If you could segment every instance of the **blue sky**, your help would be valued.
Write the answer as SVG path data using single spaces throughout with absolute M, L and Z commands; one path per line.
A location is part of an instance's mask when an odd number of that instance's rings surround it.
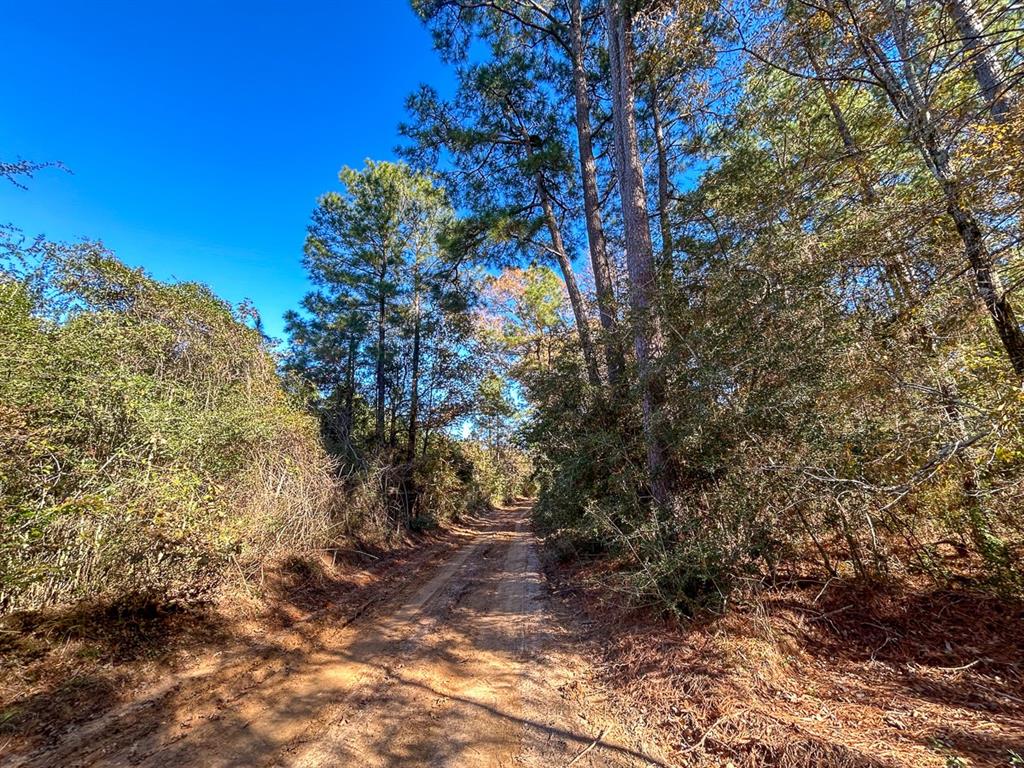
M 4 45 L 0 47 L 0 69 L 4 74 L 0 120 L 0 158 L 62 161 L 74 172 L 41 171 L 25 191 L 0 184 L 0 221 L 57 240 L 100 239 L 129 264 L 142 266 L 160 279 L 200 280 L 230 301 L 253 299 L 271 336 L 282 336 L 281 313 L 297 304 L 308 288 L 300 260 L 305 227 L 318 194 L 335 187 L 341 165 L 361 165 L 365 157 L 392 158 L 405 96 L 423 81 L 447 91 L 453 79 L 431 48 L 430 38 L 404 0 L 309 2 L 234 2 L 185 0 L 173 3 L 86 2 L 4 3 Z

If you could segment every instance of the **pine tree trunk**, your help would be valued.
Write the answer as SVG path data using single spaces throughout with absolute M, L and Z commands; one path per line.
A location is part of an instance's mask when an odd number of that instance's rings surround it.
M 1024 336 L 1014 308 L 995 268 L 976 217 L 971 210 L 961 204 L 954 192 L 947 192 L 948 211 L 965 246 L 966 254 L 973 273 L 976 287 L 988 311 L 1010 360 L 1012 366 L 1018 377 L 1024 378 Z
M 1006 77 L 994 46 L 986 38 L 986 33 L 982 22 L 971 0 L 950 0 L 951 11 L 963 44 L 965 56 L 970 60 L 974 75 L 982 95 L 994 120 L 1001 123 L 1007 118 L 1009 107 Z
M 414 325 L 413 346 L 411 367 L 410 404 L 406 454 L 408 462 L 412 462 L 415 457 L 419 412 L 419 384 L 421 345 L 421 326 L 419 290 L 417 287 L 414 302 Z
M 652 240 L 649 226 L 643 170 L 639 155 L 632 67 L 632 46 L 629 38 L 630 28 L 621 0 L 607 0 L 606 12 L 612 99 L 612 111 L 617 174 L 623 215 L 626 258 L 629 280 L 635 354 L 642 386 L 642 416 L 651 496 L 657 504 L 664 504 L 668 498 L 664 447 L 655 427 L 662 403 L 662 392 L 654 374 L 654 363 L 664 346 L 659 321 L 653 310 L 656 287 Z
M 583 298 L 578 286 L 572 266 L 567 254 L 553 207 L 542 178 L 538 174 L 537 185 L 546 222 L 552 242 L 552 249 L 560 267 L 567 289 L 580 341 L 582 353 L 590 384 L 595 387 L 601 387 L 602 383 L 598 367 L 588 318 Z
M 624 368 L 624 358 L 616 332 L 617 318 L 612 272 L 601 214 L 597 178 L 597 167 L 594 154 L 590 113 L 591 109 L 586 70 L 581 0 L 572 0 L 570 10 L 571 50 L 576 127 L 590 259 L 595 281 L 600 322 L 605 334 L 605 356 L 609 381 L 614 386 L 618 383 Z

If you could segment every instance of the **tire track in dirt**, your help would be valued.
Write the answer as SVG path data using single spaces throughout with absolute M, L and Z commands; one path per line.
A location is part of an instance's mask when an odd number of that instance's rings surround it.
M 507 766 L 632 766 L 661 764 L 635 744 L 636 740 L 598 712 L 581 711 L 560 692 L 584 660 L 572 657 L 548 607 L 534 540 L 527 524 L 528 505 L 497 510 L 478 524 L 471 538 L 424 580 L 414 581 L 368 614 L 313 645 L 293 649 L 263 668 L 252 662 L 218 690 L 218 673 L 181 682 L 172 708 L 127 707 L 100 727 L 85 725 L 80 735 L 53 749 L 12 762 L 11 766 L 143 766 L 154 768 L 177 766 L 312 768 L 316 766 L 468 766 L 472 768 Z M 310 624 L 338 620 L 327 612 L 313 616 Z

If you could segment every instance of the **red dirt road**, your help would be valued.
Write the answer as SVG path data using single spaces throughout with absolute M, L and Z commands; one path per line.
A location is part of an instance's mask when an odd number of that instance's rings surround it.
M 2 766 L 192 766 L 473 766 L 643 766 L 664 764 L 625 726 L 615 721 L 600 704 L 601 694 L 589 689 L 587 661 L 572 649 L 548 599 L 534 540 L 527 523 L 527 505 L 495 511 L 465 531 L 462 545 L 440 564 L 417 570 L 361 617 L 345 619 L 326 611 L 307 622 L 306 640 L 272 653 L 261 644 L 210 657 L 186 674 L 165 680 L 137 698 L 31 752 L 0 757 Z

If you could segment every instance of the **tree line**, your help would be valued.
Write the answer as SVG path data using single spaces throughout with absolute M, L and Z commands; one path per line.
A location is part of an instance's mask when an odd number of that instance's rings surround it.
M 537 518 L 569 548 L 611 549 L 633 562 L 632 587 L 677 609 L 720 600 L 733 585 L 802 569 L 875 578 L 917 572 L 935 580 L 968 579 L 1000 589 L 1019 590 L 1022 340 L 1017 294 L 1021 267 L 1022 143 L 1020 9 L 976 0 L 696 2 L 416 0 L 413 5 L 458 78 L 452 95 L 425 84 L 409 98 L 403 155 L 412 166 L 440 180 L 460 214 L 459 239 L 487 252 L 492 264 L 524 260 L 561 276 L 570 328 L 547 328 L 557 354 L 541 362 L 514 343 L 524 327 L 503 333 L 511 359 L 504 368 L 529 407 L 519 438 L 531 449 L 540 490 Z
M 319 201 L 306 240 L 306 261 L 317 289 L 286 320 L 292 343 L 285 349 L 265 335 L 258 311 L 248 301 L 234 307 L 198 283 L 167 283 L 126 265 L 99 243 L 64 244 L 26 236 L 12 225 L 0 228 L 0 615 L 114 605 L 133 609 L 164 603 L 207 601 L 242 583 L 262 583 L 264 570 L 303 558 L 311 574 L 323 567 L 319 554 L 340 544 L 388 545 L 408 532 L 521 493 L 529 464 L 522 450 L 503 438 L 513 413 L 501 380 L 487 375 L 486 354 L 477 354 L 471 311 L 483 282 L 476 266 L 451 237 L 456 218 L 442 188 L 401 164 L 370 162 L 364 170 L 344 170 L 345 193 L 329 193 Z M 44 164 L 0 162 L 0 174 L 19 187 Z M 480 437 L 459 435 L 466 419 L 475 419 Z
M 444 189 L 430 173 L 413 171 L 407 164 L 369 161 L 363 169 L 344 168 L 339 175 L 343 190 L 323 194 L 314 210 L 305 243 L 305 263 L 315 288 L 286 319 L 290 342 L 284 368 L 293 373 L 321 420 L 326 447 L 341 461 L 342 472 L 378 488 L 383 517 L 399 526 L 420 525 L 446 517 L 465 506 L 511 496 L 523 478 L 524 458 L 510 443 L 500 445 L 505 423 L 491 424 L 513 415 L 504 390 L 487 377 L 491 351 L 479 342 L 472 315 L 484 282 L 479 249 L 461 238 L 459 220 Z M 475 422 L 485 434 L 484 442 L 460 439 L 459 431 Z M 477 482 L 474 492 L 454 491 L 444 479 L 454 473 L 464 483 Z

